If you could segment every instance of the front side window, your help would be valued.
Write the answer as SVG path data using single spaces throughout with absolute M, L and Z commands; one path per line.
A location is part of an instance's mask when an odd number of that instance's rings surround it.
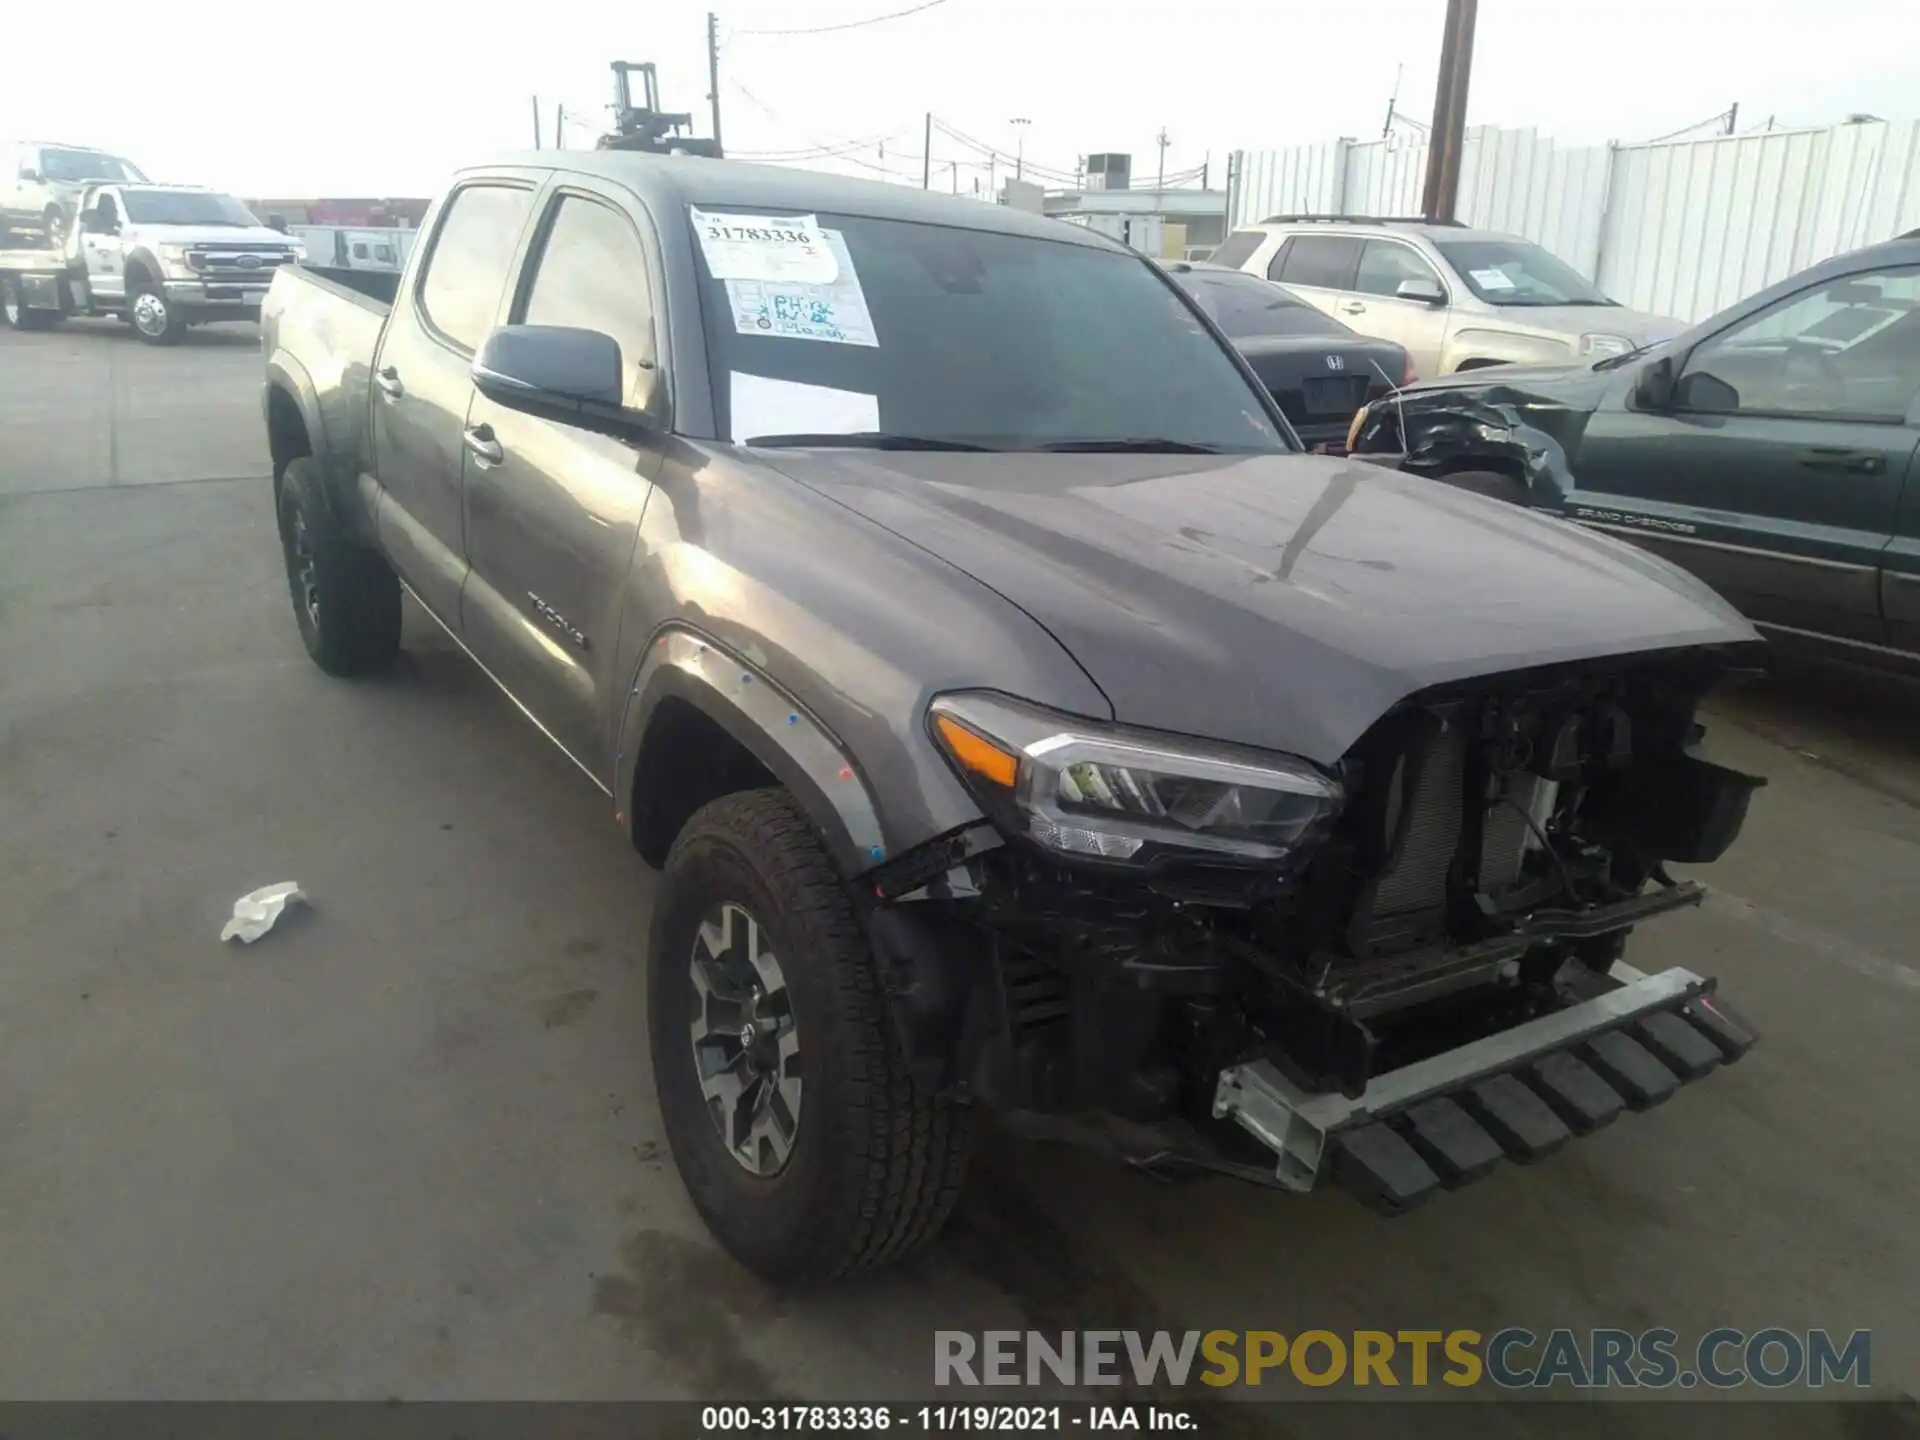
M 202 225 L 241 228 L 259 228 L 260 221 L 232 196 L 211 192 L 129 188 L 122 191 L 127 219 L 136 224 Z
M 475 183 L 456 192 L 439 227 L 419 292 L 419 303 L 430 325 L 451 341 L 469 351 L 477 351 L 492 328 L 532 196 L 525 188 Z
M 1362 293 L 1387 297 L 1395 296 L 1401 283 L 1412 280 L 1439 286 L 1439 278 L 1423 257 L 1411 246 L 1392 240 L 1368 240 L 1363 245 L 1354 289 Z
M 629 404 L 643 404 L 655 351 L 654 324 L 646 254 L 632 225 L 623 215 L 603 204 L 575 195 L 560 196 L 523 304 L 519 323 L 593 329 L 611 336 L 620 345 L 624 374 L 624 392 Z
M 1277 274 L 1272 277 L 1286 284 L 1343 290 L 1352 289 L 1361 245 L 1356 237 L 1331 235 L 1297 235 L 1290 241 Z
M 1899 422 L 1920 392 L 1920 267 L 1899 267 L 1829 281 L 1786 298 L 1703 343 L 1689 357 L 1675 392 L 1681 408 L 1712 413 L 1755 413 Z
M 1006 450 L 1125 444 L 1243 453 L 1288 449 L 1264 398 L 1175 287 L 1143 258 L 1074 241 L 856 216 L 819 215 L 823 237 L 836 254 L 839 279 L 830 284 L 714 279 L 701 252 L 702 313 L 721 434 L 745 443 L 762 434 L 861 432 Z
M 1241 272 L 1193 271 L 1175 273 L 1174 278 L 1231 340 L 1276 335 L 1304 335 L 1349 338 L 1353 332 L 1273 283 Z
M 1490 239 L 1482 240 L 1435 240 L 1436 247 L 1478 299 L 1497 306 L 1579 306 L 1612 307 L 1617 305 L 1570 266 L 1536 244 L 1517 240 Z
M 1211 263 L 1237 269 L 1252 257 L 1266 238 L 1266 232 L 1258 230 L 1234 232 L 1209 256 Z

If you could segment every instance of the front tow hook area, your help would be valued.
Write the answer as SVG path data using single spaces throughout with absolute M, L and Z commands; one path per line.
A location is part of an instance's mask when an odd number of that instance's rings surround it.
M 1753 1030 L 1712 993 L 1713 983 L 1679 967 L 1648 976 L 1622 963 L 1612 972 L 1618 988 L 1464 1046 L 1376 1077 L 1359 1098 L 1301 1090 L 1265 1059 L 1230 1067 L 1219 1076 L 1212 1113 L 1233 1119 L 1275 1153 L 1277 1181 L 1288 1190 L 1311 1191 L 1329 1179 L 1380 1213 L 1401 1214 L 1437 1191 L 1477 1180 L 1504 1159 L 1531 1164 L 1630 1110 L 1646 1110 L 1716 1067 L 1741 1058 L 1755 1041 Z

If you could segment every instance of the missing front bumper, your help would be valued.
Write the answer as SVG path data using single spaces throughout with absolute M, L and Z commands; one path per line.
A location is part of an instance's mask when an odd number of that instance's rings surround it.
M 1435 1191 L 1477 1178 L 1505 1157 L 1524 1164 L 1550 1154 L 1570 1138 L 1608 1123 L 1624 1109 L 1644 1109 L 1667 1098 L 1678 1086 L 1744 1054 L 1755 1038 L 1748 1028 L 1711 997 L 1712 982 L 1679 967 L 1649 976 L 1621 963 L 1612 974 L 1619 987 L 1540 1018 L 1375 1078 L 1360 1097 L 1302 1091 L 1264 1059 L 1231 1067 L 1220 1074 L 1212 1108 L 1216 1118 L 1231 1118 L 1274 1153 L 1278 1184 L 1303 1193 L 1332 1178 L 1374 1208 L 1398 1214 Z

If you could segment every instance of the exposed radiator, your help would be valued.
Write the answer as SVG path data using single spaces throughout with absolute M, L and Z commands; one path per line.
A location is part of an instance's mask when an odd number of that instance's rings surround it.
M 1417 770 L 1411 793 L 1402 802 L 1411 808 L 1405 835 L 1392 867 L 1380 879 L 1373 895 L 1373 915 L 1377 919 L 1438 909 L 1445 905 L 1447 876 L 1458 846 L 1465 812 L 1464 791 L 1468 737 L 1464 725 L 1448 724 L 1431 738 L 1425 757 L 1409 756 L 1406 763 Z

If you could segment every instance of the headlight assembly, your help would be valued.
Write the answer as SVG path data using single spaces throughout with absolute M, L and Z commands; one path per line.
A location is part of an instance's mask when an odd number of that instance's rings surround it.
M 190 260 L 190 246 L 176 244 L 160 244 L 157 249 L 164 270 L 177 275 L 193 275 L 197 273 Z
M 1319 840 L 1342 799 L 1338 783 L 1304 760 L 1231 745 L 1216 745 L 1087 722 L 996 695 L 971 692 L 937 697 L 930 709 L 930 729 L 939 746 L 1002 831 L 1024 836 L 1045 849 L 1080 858 L 1145 865 L 1166 857 L 1248 864 L 1281 862 Z
M 1583 334 L 1578 344 L 1578 353 L 1595 359 L 1625 354 L 1637 347 L 1634 341 L 1625 336 L 1610 333 L 1600 332 Z

